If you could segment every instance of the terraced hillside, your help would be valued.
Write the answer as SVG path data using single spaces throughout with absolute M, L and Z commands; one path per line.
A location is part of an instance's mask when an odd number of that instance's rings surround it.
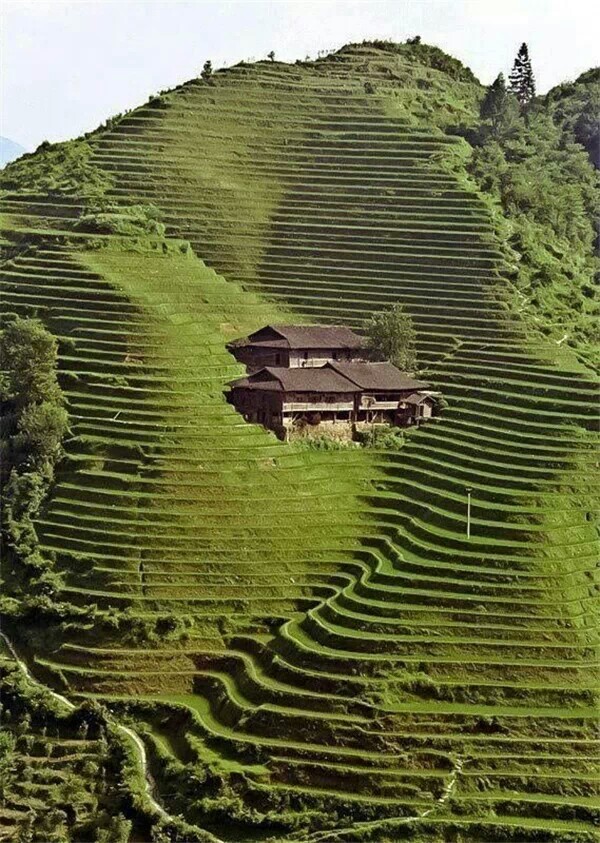
M 0 788 L 0 840 L 39 843 L 61 839 L 117 840 L 134 830 L 134 835 L 149 836 L 149 824 L 133 809 L 129 778 L 135 778 L 135 770 L 128 766 L 127 750 L 121 745 L 100 711 L 84 706 L 69 711 L 46 691 L 40 691 L 20 670 L 13 655 L 2 640 L 0 658 L 0 690 L 2 702 L 2 726 L 0 730 L 0 761 L 2 769 Z M 125 819 L 124 811 L 135 817 L 135 823 Z
M 1 270 L 6 307 L 42 318 L 61 341 L 62 380 L 69 402 L 73 433 L 57 484 L 36 524 L 41 546 L 65 576 L 59 598 L 90 610 L 86 625 L 70 624 L 35 661 L 44 675 L 77 699 L 95 695 L 135 718 L 153 759 L 153 773 L 167 810 L 228 840 L 593 840 L 598 822 L 598 668 L 597 379 L 557 342 L 539 337 L 510 305 L 518 298 L 503 277 L 504 252 L 490 209 L 463 173 L 469 147 L 436 126 L 467 121 L 480 95 L 479 87 L 388 50 L 357 46 L 317 63 L 241 65 L 152 101 L 88 140 L 91 156 L 86 161 L 113 212 L 154 205 L 168 236 L 112 233 L 90 220 L 90 198 L 42 189 L 33 168 L 29 189 L 6 195 L 8 258 Z M 371 311 L 399 301 L 412 313 L 423 374 L 443 391 L 449 406 L 440 421 L 410 436 L 400 451 L 356 450 L 312 451 L 278 442 L 265 430 L 245 423 L 222 398 L 223 385 L 241 371 L 225 349 L 226 340 L 265 323 L 293 318 L 360 326 Z M 473 489 L 472 536 L 466 538 L 466 488 Z

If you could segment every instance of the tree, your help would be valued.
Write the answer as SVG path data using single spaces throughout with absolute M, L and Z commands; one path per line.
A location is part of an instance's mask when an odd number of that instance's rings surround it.
M 85 700 L 72 715 L 75 723 L 77 724 L 76 728 L 81 728 L 82 723 L 86 723 L 86 735 L 92 738 L 96 738 L 101 734 L 105 734 L 108 726 L 107 716 L 108 712 L 105 706 L 99 703 L 95 700 Z
M 35 815 L 34 811 L 30 809 L 28 812 L 18 825 L 16 843 L 30 843 L 34 840 L 35 826 Z
M 0 368 L 3 373 L 0 400 L 14 402 L 19 409 L 28 404 L 46 401 L 60 403 L 61 398 L 56 376 L 58 345 L 56 340 L 38 319 L 15 318 L 0 334 Z
M 488 89 L 480 107 L 480 115 L 482 119 L 491 121 L 492 135 L 496 137 L 507 137 L 515 133 L 518 129 L 519 107 L 517 99 L 507 90 L 504 77 L 501 72 L 496 79 Z
M 77 729 L 76 734 L 77 738 L 81 740 L 86 740 L 88 736 L 89 726 L 87 721 L 83 720 L 79 725 Z
M 29 733 L 31 729 L 31 715 L 26 710 L 21 716 L 17 724 L 17 733 L 20 735 L 25 735 Z
M 275 52 L 272 50 L 267 54 L 267 58 L 272 62 L 276 61 L 275 60 Z
M 4 804 L 7 791 L 14 778 L 14 756 L 16 743 L 14 736 L 9 732 L 3 730 L 0 734 L 0 804 Z
M 55 807 L 51 807 L 39 818 L 39 827 L 44 831 L 53 836 L 57 836 L 62 840 L 66 839 L 67 829 L 67 815 L 65 811 Z
M 212 76 L 213 72 L 212 63 L 210 60 L 206 60 L 203 66 L 202 72 L 201 73 L 201 77 L 203 81 L 208 83 Z
M 110 843 L 128 843 L 132 827 L 132 822 L 126 819 L 122 814 L 119 814 L 112 818 L 111 821 L 110 831 L 111 831 Z
M 584 146 L 588 153 L 592 162 L 598 170 L 600 167 L 600 123 L 597 116 L 600 111 L 600 95 L 596 95 L 596 102 L 591 102 L 584 107 L 578 117 L 573 129 L 574 136 L 577 142 Z
M 520 48 L 514 62 L 512 70 L 509 77 L 509 91 L 516 96 L 522 108 L 535 96 L 535 81 L 529 56 L 527 44 L 523 43 Z
M 160 825 L 153 825 L 151 831 L 151 837 L 152 843 L 171 843 L 172 838 L 167 831 L 164 826 Z
M 31 404 L 24 408 L 19 420 L 17 429 L 18 433 L 15 439 L 16 446 L 31 456 L 35 462 L 47 460 L 57 460 L 61 453 L 62 441 L 68 429 L 68 414 L 64 407 L 47 401 L 37 404 Z
M 415 331 L 410 315 L 404 311 L 402 305 L 396 304 L 389 309 L 373 315 L 366 325 L 366 331 L 367 349 L 372 360 L 388 360 L 402 370 L 413 371 L 416 367 Z

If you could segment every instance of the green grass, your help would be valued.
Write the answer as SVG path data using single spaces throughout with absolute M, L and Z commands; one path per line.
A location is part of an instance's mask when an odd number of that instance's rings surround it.
M 73 438 L 52 496 L 36 524 L 43 550 L 55 553 L 69 602 L 99 607 L 93 624 L 67 630 L 61 646 L 38 661 L 67 693 L 105 698 L 145 723 L 157 758 L 154 773 L 168 807 L 205 827 L 231 823 L 239 839 L 296 839 L 322 828 L 335 808 L 339 830 L 393 829 L 397 818 L 439 797 L 435 788 L 420 798 L 410 789 L 418 777 L 440 786 L 456 758 L 469 758 L 485 783 L 479 791 L 467 764 L 450 802 L 420 825 L 440 840 L 457 829 L 465 840 L 484 840 L 489 828 L 527 840 L 549 833 L 587 842 L 593 836 L 590 769 L 597 716 L 597 525 L 594 519 L 597 379 L 564 349 L 530 330 L 510 308 L 514 290 L 504 278 L 503 247 L 488 205 L 464 174 L 465 143 L 442 133 L 437 125 L 472 116 L 479 88 L 381 50 L 357 49 L 338 62 L 232 68 L 208 86 L 195 81 L 168 95 L 167 109 L 140 108 L 89 141 L 106 197 L 121 208 L 148 201 L 160 208 L 168 239 L 91 236 L 72 230 L 86 203 L 62 203 L 38 189 L 7 197 L 8 236 L 32 246 L 3 266 L 2 283 L 8 309 L 39 314 L 61 341 L 61 377 L 69 405 Z M 408 437 L 401 451 L 310 451 L 278 442 L 268 431 L 244 423 L 222 396 L 225 384 L 243 370 L 225 351 L 225 342 L 265 323 L 310 320 L 361 326 L 372 311 L 398 300 L 414 316 L 421 367 L 450 404 L 439 421 Z M 186 781 L 204 769 L 231 787 L 220 808 L 185 795 Z M 525 747 L 532 762 L 522 773 L 496 759 Z M 466 485 L 474 486 L 472 538 L 466 541 Z M 160 621 L 172 617 L 186 623 L 172 631 Z M 364 80 L 376 80 L 377 95 L 365 94 Z M 549 772 L 542 756 L 551 750 L 556 758 Z M 253 809 L 269 817 L 261 827 Z M 396 778 L 409 789 L 394 793 Z

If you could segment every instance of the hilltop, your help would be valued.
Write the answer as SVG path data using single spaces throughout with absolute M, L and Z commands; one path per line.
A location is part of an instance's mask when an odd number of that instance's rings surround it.
M 12 554 L 5 569 L 4 626 L 39 678 L 77 703 L 102 704 L 141 735 L 164 816 L 158 816 L 117 749 L 107 782 L 120 781 L 114 809 L 133 822 L 133 839 L 203 840 L 445 840 L 591 841 L 598 821 L 597 792 L 598 484 L 594 217 L 598 178 L 583 141 L 594 74 L 495 125 L 479 111 L 487 91 L 457 59 L 414 41 L 353 44 L 314 62 L 240 64 L 159 94 L 79 140 L 40 147 L 2 172 L 5 257 L 1 284 L 6 312 L 40 320 L 57 341 L 58 379 L 70 417 L 64 453 L 43 496 L 30 494 L 39 478 L 21 464 L 5 540 Z M 280 442 L 260 426 L 247 424 L 223 398 L 224 384 L 243 373 L 225 344 L 263 325 L 307 321 L 360 327 L 371 313 L 400 301 L 416 327 L 419 373 L 443 393 L 448 405 L 441 420 L 406 437 L 402 447 L 320 450 Z M 37 772 L 27 793 L 14 789 L 3 823 L 15 830 L 44 790 Z M 89 801 L 101 840 L 109 819 Z M 466 489 L 472 490 L 472 533 L 466 537 Z M 67 815 L 63 834 L 75 840 L 82 827 Z

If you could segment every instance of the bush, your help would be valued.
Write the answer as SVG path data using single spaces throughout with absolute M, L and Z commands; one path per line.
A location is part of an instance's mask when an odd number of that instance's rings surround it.
M 18 433 L 15 439 L 18 449 L 23 453 L 28 453 L 33 464 L 45 461 L 56 462 L 61 455 L 62 441 L 68 429 L 68 414 L 64 407 L 59 404 L 47 401 L 37 404 L 30 404 L 22 412 L 18 425 Z
M 155 95 L 149 99 L 148 103 L 148 107 L 154 109 L 165 109 L 169 107 L 169 101 L 165 96 L 161 95 Z
M 355 432 L 355 440 L 365 447 L 390 450 L 398 450 L 404 446 L 406 440 L 404 432 L 396 428 L 378 425 L 370 428 L 364 428 Z
M 334 439 L 325 435 L 321 436 L 315 437 L 307 437 L 297 442 L 300 445 L 308 450 L 327 451 L 343 450 L 352 447 L 353 443 L 351 441 Z
M 133 205 L 114 211 L 104 211 L 83 215 L 74 226 L 76 230 L 96 234 L 128 236 L 155 235 L 160 237 L 164 236 L 165 226 L 159 220 L 159 211 L 154 205 Z

